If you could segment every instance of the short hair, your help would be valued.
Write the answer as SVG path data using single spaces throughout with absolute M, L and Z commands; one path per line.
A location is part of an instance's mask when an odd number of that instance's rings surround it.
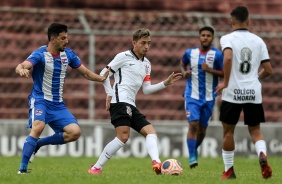
M 60 33 L 65 32 L 67 33 L 68 32 L 67 27 L 68 26 L 61 24 L 57 23 L 53 23 L 49 26 L 48 31 L 48 39 L 50 42 L 51 36 L 55 36 L 55 37 L 59 36 Z
M 144 37 L 144 38 L 152 36 L 151 35 L 151 33 L 149 29 L 143 28 L 141 28 L 137 30 L 133 33 L 133 39 L 134 41 L 138 41 L 140 39 Z
M 234 18 L 238 20 L 238 21 L 242 23 L 243 22 L 247 20 L 249 15 L 248 10 L 245 6 L 238 6 L 232 10 L 230 14 L 232 18 Z
M 211 35 L 214 35 L 214 29 L 213 28 L 208 26 L 206 26 L 202 27 L 199 31 L 199 33 L 200 35 L 202 31 L 209 31 L 213 34 Z

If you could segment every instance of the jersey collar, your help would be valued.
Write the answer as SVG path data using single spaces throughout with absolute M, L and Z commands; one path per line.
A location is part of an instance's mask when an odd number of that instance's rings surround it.
M 235 31 L 248 31 L 248 29 L 246 28 L 240 28 L 238 29 L 233 30 Z
M 136 54 L 134 52 L 132 48 L 131 50 L 130 50 L 137 60 L 140 60 Z M 144 55 L 141 60 L 144 61 Z

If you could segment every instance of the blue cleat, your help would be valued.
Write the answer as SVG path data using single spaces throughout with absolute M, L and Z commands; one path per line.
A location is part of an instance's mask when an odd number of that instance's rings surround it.
M 190 157 L 189 160 L 189 165 L 191 169 L 196 167 L 197 165 L 198 167 L 198 161 L 196 156 L 192 156 L 194 157 Z

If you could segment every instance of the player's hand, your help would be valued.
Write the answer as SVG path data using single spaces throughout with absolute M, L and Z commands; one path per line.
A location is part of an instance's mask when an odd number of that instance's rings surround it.
M 189 69 L 187 70 L 186 71 L 182 73 L 182 77 L 186 79 L 190 77 L 191 75 L 192 70 Z
M 227 87 L 224 83 L 221 83 L 217 85 L 215 93 L 219 93 L 217 94 L 222 95 L 222 90 Z
M 18 73 L 21 77 L 24 77 L 29 78 L 30 72 L 28 69 L 20 69 L 19 68 Z
M 106 80 L 108 76 L 110 71 L 111 71 L 111 67 L 109 67 L 106 72 L 105 72 L 103 76 L 101 76 L 100 81 L 102 82 Z
M 106 101 L 106 111 L 109 111 L 111 99 L 112 99 L 112 96 L 108 96 L 107 94 Z
M 174 71 L 164 82 L 164 85 L 167 86 L 171 85 L 172 84 L 176 81 L 182 78 L 182 73 L 176 73 L 175 75 Z
M 207 71 L 205 72 L 209 72 L 210 69 L 206 62 L 202 62 L 204 63 L 201 65 L 202 70 Z

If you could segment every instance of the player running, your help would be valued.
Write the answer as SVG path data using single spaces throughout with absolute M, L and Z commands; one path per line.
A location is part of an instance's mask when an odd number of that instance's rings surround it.
M 113 60 L 109 63 L 107 67 L 101 71 L 100 75 L 104 75 L 107 70 L 106 68 L 111 68 L 110 76 L 114 75 L 114 80 L 113 89 L 110 83 L 109 77 L 103 83 L 107 95 L 106 102 L 106 110 L 109 110 L 111 117 L 111 122 L 115 128 L 116 132 L 116 137 L 106 145 L 98 160 L 88 171 L 89 174 L 102 174 L 102 168 L 119 149 L 123 147 L 130 137 L 130 127 L 145 137 L 147 150 L 152 160 L 152 166 L 157 175 L 161 173 L 161 161 L 159 158 L 159 153 L 157 143 L 157 135 L 153 125 L 149 123 L 144 115 L 140 113 L 136 106 L 136 96 L 141 86 L 144 94 L 150 94 L 165 88 L 181 78 L 183 74 L 179 73 L 175 74 L 173 73 L 165 80 L 152 86 L 150 77 L 151 69 L 151 64 L 145 56 L 151 45 L 151 34 L 149 30 L 142 28 L 133 33 L 133 49 L 117 54 Z

